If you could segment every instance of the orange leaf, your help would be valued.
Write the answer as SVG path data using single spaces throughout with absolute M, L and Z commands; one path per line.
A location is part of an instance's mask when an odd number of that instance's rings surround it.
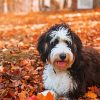
M 41 93 L 40 92 L 37 96 L 38 100 L 45 100 L 45 96 Z
M 45 100 L 54 100 L 54 95 L 49 92 L 48 92 L 45 98 Z
M 86 94 L 85 93 L 86 97 L 93 99 L 96 99 L 97 95 L 94 93 L 90 91 L 89 90 Z
M 26 100 L 38 100 L 36 96 L 35 95 L 31 95 L 33 96 L 27 98 Z
M 25 91 L 21 91 L 23 92 L 19 93 L 19 96 L 20 100 L 26 100 L 26 92 Z
M 43 94 L 38 94 L 37 96 L 38 100 L 54 100 L 54 95 L 52 95 L 49 91 L 45 97 Z

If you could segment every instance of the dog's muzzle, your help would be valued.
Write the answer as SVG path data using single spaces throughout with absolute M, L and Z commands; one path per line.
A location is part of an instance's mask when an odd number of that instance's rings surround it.
M 74 60 L 74 56 L 70 48 L 65 45 L 67 44 L 63 43 L 59 43 L 61 44 L 57 44 L 51 51 L 50 56 L 50 63 L 55 67 L 58 69 L 63 70 L 67 70 L 65 69 L 70 68 Z

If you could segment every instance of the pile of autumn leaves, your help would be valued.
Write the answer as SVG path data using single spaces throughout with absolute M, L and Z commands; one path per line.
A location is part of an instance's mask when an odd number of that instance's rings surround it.
M 32 13 L 28 15 L 20 15 L 18 16 L 8 15 L 8 17 L 4 16 L 1 17 L 0 22 L 0 73 L 0 99 L 5 100 L 54 100 L 54 96 L 49 92 L 46 96 L 37 93 L 41 93 L 44 89 L 42 81 L 42 75 L 44 67 L 42 66 L 44 66 L 36 49 L 36 45 L 38 37 L 40 36 L 41 32 L 45 31 L 48 28 L 56 23 L 62 23 L 62 21 L 63 21 L 70 25 L 72 29 L 73 30 L 79 35 L 83 43 L 83 45 L 91 46 L 97 49 L 98 50 L 100 50 L 100 45 L 99 47 L 100 39 L 99 40 L 100 33 L 99 35 L 100 29 L 100 22 L 99 24 L 100 18 L 100 14 L 98 10 L 97 8 L 97 12 L 95 11 L 79 12 L 81 13 L 75 12 L 73 14 L 69 12 L 67 16 L 65 12 L 59 12 L 55 14 L 51 12 L 50 12 L 46 14 L 41 13 L 37 14 L 38 13 Z M 100 96 L 100 88 L 93 86 L 94 87 L 89 87 L 87 92 L 84 96 L 79 98 L 79 100 L 99 100 Z M 58 100 L 63 100 L 66 98 L 61 98 Z

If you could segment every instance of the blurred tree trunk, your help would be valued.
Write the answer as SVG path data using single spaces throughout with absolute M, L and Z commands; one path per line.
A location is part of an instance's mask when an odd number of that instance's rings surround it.
M 39 9 L 40 11 L 44 11 L 44 6 L 45 8 L 44 1 L 45 0 L 39 0 Z
M 93 7 L 100 6 L 100 0 L 93 0 Z
M 78 0 L 74 0 L 72 3 L 71 8 L 72 9 L 74 10 L 78 8 L 77 7 Z
M 39 7 L 40 11 L 47 11 L 51 9 L 51 0 L 39 0 Z
M 39 11 L 40 10 L 39 6 L 40 0 L 33 0 L 30 2 L 32 2 L 31 6 L 31 10 L 34 11 Z
M 32 4 L 32 0 L 20 0 L 21 2 L 21 7 L 20 5 L 22 12 L 28 12 L 32 10 L 32 6 L 31 8 Z
M 22 12 L 22 0 L 15 0 L 14 9 L 15 7 L 15 12 Z
M 12 12 L 18 12 L 16 13 L 23 12 L 27 12 L 25 13 L 33 11 L 35 12 L 36 11 L 45 11 L 52 10 L 71 9 L 77 9 L 78 7 L 78 2 L 81 1 L 83 1 L 81 0 L 0 0 L 0 12 L 5 12 L 3 13 Z M 94 4 L 94 7 L 98 6 L 96 5 L 100 6 L 100 0 L 93 0 Z M 85 2 L 87 1 L 85 1 L 83 0 L 84 3 Z M 87 5 L 89 5 L 88 3 Z
M 0 12 L 8 12 L 6 11 L 11 12 L 18 12 L 16 13 L 20 12 L 24 12 L 37 11 L 41 11 L 56 10 L 66 8 L 68 8 L 69 1 L 73 1 L 71 0 L 0 0 Z
M 56 10 L 60 8 L 60 5 L 58 0 L 51 0 L 51 10 Z
M 33 0 L 15 0 L 15 6 L 14 4 L 15 12 L 28 12 L 32 11 Z M 37 1 L 38 0 L 36 0 L 36 1 Z
M 69 8 L 69 10 L 72 6 L 73 1 L 71 0 L 67 0 L 66 3 L 67 1 L 67 8 Z M 75 5 L 76 7 L 77 3 L 77 0 L 75 1 L 75 0 L 74 1 L 75 3 L 76 1 Z
M 6 0 L 7 4 L 7 8 L 9 12 L 14 12 L 15 10 L 14 5 L 15 1 L 14 3 L 15 0 Z
M 0 0 L 0 13 L 2 13 L 3 12 L 4 0 Z

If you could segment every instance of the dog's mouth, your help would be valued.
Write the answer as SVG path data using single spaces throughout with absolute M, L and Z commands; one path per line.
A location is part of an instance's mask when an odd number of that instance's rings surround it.
M 57 60 L 59 61 L 55 61 L 55 66 L 59 68 L 64 68 L 68 66 L 69 62 L 67 59 L 67 61 L 61 60 Z
M 50 62 L 53 66 L 55 70 L 65 71 L 70 68 L 74 61 L 75 60 L 70 57 L 67 57 L 67 58 L 63 60 L 59 58 L 55 59 L 52 63 L 49 59 Z
M 60 67 L 64 67 L 66 65 L 66 61 L 56 61 L 56 63 L 55 61 L 56 65 Z

